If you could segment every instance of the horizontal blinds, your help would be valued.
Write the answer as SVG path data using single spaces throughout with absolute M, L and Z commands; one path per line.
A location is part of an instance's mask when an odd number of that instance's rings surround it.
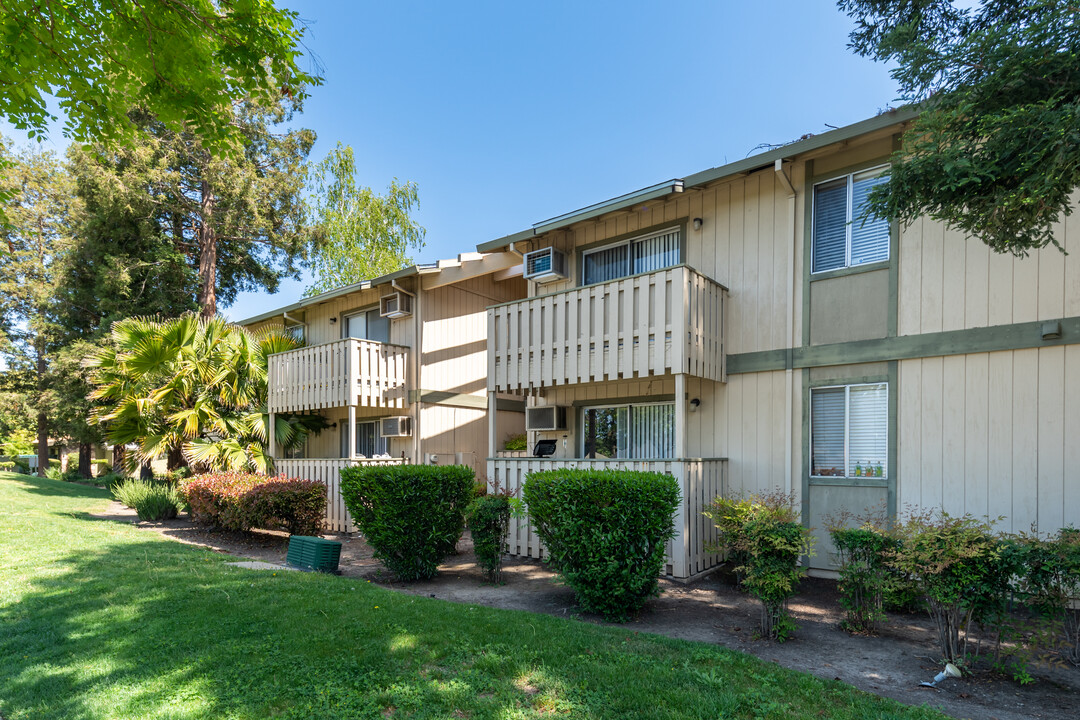
M 845 400 L 846 392 L 844 387 L 816 389 L 811 390 L 811 474 L 817 476 L 843 476 L 845 465 Z
M 849 398 L 849 443 L 848 476 L 870 475 L 866 468 L 882 467 L 882 477 L 887 476 L 888 424 L 888 399 L 887 384 L 851 386 Z M 860 467 L 862 473 L 856 473 L 856 466 Z
M 846 262 L 847 222 L 847 177 L 839 180 L 815 186 L 814 193 L 813 242 L 812 255 L 812 272 L 820 272 L 844 267 Z
M 867 209 L 867 197 L 874 188 L 887 182 L 889 176 L 882 175 L 880 169 L 871 172 L 853 176 L 852 185 L 851 248 L 850 265 L 855 265 L 886 260 L 889 256 L 890 225 L 887 219 L 875 217 L 863 217 Z
M 680 234 L 677 229 L 664 234 L 637 241 L 632 243 L 632 274 L 650 272 L 679 264 L 679 256 Z

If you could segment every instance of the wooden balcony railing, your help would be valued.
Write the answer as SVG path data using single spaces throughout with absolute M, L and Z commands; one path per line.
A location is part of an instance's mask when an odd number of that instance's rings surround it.
M 701 458 L 645 460 L 518 458 L 488 458 L 488 481 L 490 486 L 509 491 L 518 497 L 526 477 L 531 472 L 564 468 L 589 469 L 621 469 L 660 472 L 674 476 L 679 483 L 682 502 L 674 517 L 675 537 L 667 543 L 665 573 L 676 578 L 692 577 L 716 566 L 722 557 L 706 549 L 718 540 L 715 524 L 701 514 L 714 498 L 725 494 L 727 461 L 722 458 Z M 541 558 L 546 552 L 527 517 L 511 518 L 507 539 L 510 554 L 525 557 Z
M 327 486 L 327 502 L 324 528 L 328 531 L 341 532 L 354 532 L 356 528 L 346 507 L 340 491 L 340 472 L 344 467 L 380 464 L 403 464 L 403 460 L 399 458 L 387 459 L 281 459 L 275 459 L 275 472 L 291 478 L 297 478 L 322 482 Z
M 724 287 L 684 265 L 496 306 L 488 309 L 488 390 L 509 391 L 623 378 L 636 378 L 669 373 L 684 373 L 712 380 L 726 381 L 724 341 L 724 305 L 727 293 Z
M 268 412 L 291 412 L 356 405 L 368 407 L 405 408 L 407 391 L 406 384 L 409 348 L 402 346 L 366 340 L 349 338 L 329 343 L 301 348 L 268 356 Z

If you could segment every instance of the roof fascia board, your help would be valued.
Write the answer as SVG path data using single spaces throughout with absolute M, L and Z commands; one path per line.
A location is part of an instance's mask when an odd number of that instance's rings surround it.
M 914 119 L 919 115 L 918 107 L 909 106 L 894 110 L 890 110 L 874 117 L 846 126 L 787 144 L 781 147 L 732 163 L 692 174 L 683 179 L 683 190 L 688 190 L 722 179 L 773 165 L 777 159 L 786 159 Z M 669 182 L 606 201 L 534 225 L 532 229 L 523 231 L 478 245 L 477 251 L 490 252 L 506 247 L 511 243 L 528 239 L 548 231 L 593 218 L 667 193 L 650 194 L 657 188 L 670 187 L 678 181 Z M 648 193 L 649 197 L 642 196 L 637 193 Z

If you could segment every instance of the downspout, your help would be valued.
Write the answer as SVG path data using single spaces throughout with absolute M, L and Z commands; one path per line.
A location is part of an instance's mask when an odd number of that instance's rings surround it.
M 774 169 L 777 178 L 788 194 L 788 223 L 791 230 L 789 246 L 789 274 L 787 286 L 787 301 L 785 345 L 790 349 L 794 347 L 794 309 L 793 305 L 795 278 L 796 240 L 796 205 L 797 195 L 792 183 L 783 168 L 783 160 L 778 158 L 775 162 Z M 793 369 L 788 361 L 785 368 L 785 487 L 789 497 L 793 491 L 793 473 L 792 469 L 793 455 L 793 428 L 794 419 L 793 396 Z

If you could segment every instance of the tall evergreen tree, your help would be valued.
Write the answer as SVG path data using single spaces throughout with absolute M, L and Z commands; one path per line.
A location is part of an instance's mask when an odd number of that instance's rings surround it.
M 244 103 L 235 108 L 235 119 L 243 140 L 241 155 L 218 156 L 192 134 L 177 133 L 147 115 L 134 112 L 144 131 L 125 147 L 113 149 L 103 145 L 71 152 L 81 194 L 96 199 L 88 204 L 99 227 L 89 234 L 105 237 L 117 232 L 143 247 L 138 262 L 121 266 L 115 279 L 124 282 L 138 276 L 147 280 L 153 291 L 174 300 L 177 289 L 149 279 L 183 281 L 205 317 L 215 316 L 219 300 L 229 303 L 238 292 L 263 289 L 274 292 L 283 277 L 297 277 L 299 264 L 305 260 L 312 236 L 306 224 L 303 190 L 306 179 L 306 160 L 316 136 L 312 130 L 284 128 L 298 107 L 287 99 L 266 108 Z M 132 284 L 132 292 L 146 291 L 141 282 Z
M 54 288 L 60 258 L 70 249 L 78 207 L 69 176 L 54 153 L 36 150 L 14 151 L 6 141 L 0 140 L 0 154 L 7 167 L 0 184 L 10 199 L 7 205 L 7 224 L 0 226 L 0 241 L 8 254 L 0 266 L 0 348 L 9 367 L 34 374 L 34 390 L 26 403 L 36 417 L 37 448 L 39 473 L 43 475 L 48 466 L 49 409 L 53 399 L 50 387 L 50 361 L 61 344 L 61 328 L 56 324 Z

